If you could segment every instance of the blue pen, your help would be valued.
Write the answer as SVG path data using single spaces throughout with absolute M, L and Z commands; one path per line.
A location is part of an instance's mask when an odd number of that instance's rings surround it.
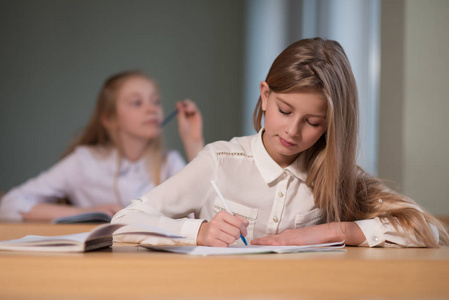
M 228 212 L 233 215 L 235 214 L 231 211 L 231 210 L 228 204 L 222 194 L 218 187 L 214 181 L 215 180 L 211 180 L 211 183 L 216 192 L 223 203 L 223 204 Z M 246 246 L 247 246 L 247 242 L 245 238 L 240 233 L 240 237 Z
M 163 127 L 168 123 L 177 115 L 178 111 L 176 108 L 175 110 L 168 115 L 163 121 L 161 124 L 161 127 Z

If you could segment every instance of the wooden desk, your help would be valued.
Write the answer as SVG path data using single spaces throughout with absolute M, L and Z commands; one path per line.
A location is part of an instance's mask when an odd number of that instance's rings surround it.
M 252 299 L 438 299 L 449 299 L 449 248 L 433 249 L 395 249 L 346 247 L 347 252 L 245 255 L 241 256 L 197 257 L 184 255 L 152 252 L 138 248 L 134 245 L 116 244 L 111 249 L 79 254 L 7 252 L 0 252 L 0 299 L 9 299 Z M 57 235 L 88 231 L 93 225 L 8 224 L 0 224 L 0 240 L 18 238 L 28 234 Z

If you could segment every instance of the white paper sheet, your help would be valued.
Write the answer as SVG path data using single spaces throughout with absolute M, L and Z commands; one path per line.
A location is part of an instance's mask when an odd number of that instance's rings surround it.
M 257 245 L 242 246 L 232 245 L 226 248 L 224 247 L 189 246 L 164 246 L 140 245 L 138 246 L 154 251 L 161 251 L 182 254 L 205 256 L 220 255 L 233 255 L 252 254 L 275 253 L 285 253 L 308 252 L 319 252 L 340 251 L 344 251 L 344 242 L 339 242 L 333 243 L 312 245 L 296 246 L 255 246 Z

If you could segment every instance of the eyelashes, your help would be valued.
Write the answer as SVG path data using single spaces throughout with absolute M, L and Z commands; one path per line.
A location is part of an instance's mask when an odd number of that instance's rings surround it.
M 311 122 L 307 119 L 306 118 L 306 123 L 313 127 L 319 127 L 320 125 L 319 123 L 315 123 Z M 279 107 L 278 106 L 278 111 L 283 115 L 287 116 L 291 114 L 291 112 L 284 111 Z
M 307 123 L 313 127 L 317 127 L 321 124 L 311 123 L 311 122 L 307 120 Z
M 278 111 L 282 114 L 285 115 L 289 115 L 290 113 L 291 112 L 286 112 L 282 110 L 282 109 L 278 107 Z

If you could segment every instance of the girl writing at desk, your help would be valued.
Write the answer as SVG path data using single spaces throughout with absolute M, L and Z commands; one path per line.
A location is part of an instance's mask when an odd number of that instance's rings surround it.
M 49 221 L 57 217 L 63 217 L 92 211 L 105 213 L 111 216 L 128 204 L 130 199 L 140 196 L 173 175 L 186 165 L 178 151 L 165 151 L 162 140 L 162 126 L 163 114 L 158 87 L 152 79 L 138 71 L 128 71 L 111 76 L 104 84 L 100 92 L 93 115 L 81 135 L 66 152 L 62 160 L 46 172 L 13 189 L 2 198 L 0 209 L 0 218 L 4 220 Z M 202 132 L 202 118 L 195 104 L 188 100 L 176 103 L 179 132 L 189 161 L 204 147 Z M 59 205 L 55 203 L 58 198 L 68 198 L 72 205 Z
M 257 135 L 235 138 L 228 142 L 220 141 L 207 145 L 194 160 L 176 175 L 130 204 L 113 217 L 113 223 L 142 223 L 164 228 L 187 237 L 186 243 L 210 246 L 227 246 L 240 241 L 240 234 L 254 245 L 297 245 L 344 241 L 348 245 L 378 246 L 435 247 L 448 242 L 448 234 L 438 220 L 422 210 L 414 201 L 391 190 L 378 179 L 371 176 L 356 165 L 356 157 L 358 126 L 358 97 L 356 83 L 347 56 L 338 42 L 317 38 L 298 41 L 285 49 L 274 61 L 265 80 L 260 85 L 260 97 L 254 113 L 254 123 Z M 216 182 L 234 215 L 228 213 L 211 184 L 212 180 Z M 124 241 L 151 243 L 152 241 L 134 237 L 119 237 Z M 196 219 L 180 218 L 194 212 Z

